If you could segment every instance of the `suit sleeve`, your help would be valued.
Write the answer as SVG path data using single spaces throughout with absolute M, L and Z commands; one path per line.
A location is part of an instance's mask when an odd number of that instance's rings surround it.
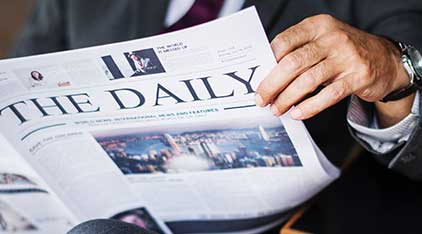
M 422 52 L 422 31 L 420 28 L 420 22 L 422 22 L 422 1 L 418 0 L 376 0 L 372 1 L 360 0 L 355 0 L 352 5 L 356 26 L 366 31 L 374 34 L 388 37 L 398 41 L 405 42 L 413 45 Z M 355 139 L 363 145 L 368 151 L 372 152 L 379 162 L 400 173 L 414 180 L 422 180 L 422 147 L 419 146 L 422 144 L 422 122 L 420 117 L 412 130 L 411 134 L 407 141 L 401 142 L 388 151 L 381 153 L 373 150 L 368 143 L 357 137 L 356 132 L 352 127 L 350 130 Z M 420 95 L 419 105 L 421 105 L 422 100 Z M 419 112 L 422 110 L 419 106 Z
M 31 15 L 28 20 L 11 54 L 11 57 L 17 57 L 60 51 L 66 49 L 66 24 L 65 19 L 66 15 L 63 9 L 63 2 L 59 0 L 38 0 Z

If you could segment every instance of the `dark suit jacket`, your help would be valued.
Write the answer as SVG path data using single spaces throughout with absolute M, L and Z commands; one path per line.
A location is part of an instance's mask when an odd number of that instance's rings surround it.
M 167 0 L 121 0 L 117 1 L 97 0 L 40 0 L 19 41 L 14 52 L 14 56 L 20 56 L 72 49 L 144 37 L 156 34 L 163 30 L 163 23 L 168 4 Z M 244 7 L 255 5 L 261 18 L 269 39 L 305 18 L 316 14 L 327 13 L 354 26 L 374 34 L 384 35 L 399 41 L 407 42 L 422 50 L 422 31 L 420 27 L 422 20 L 422 0 L 278 0 L 246 0 Z M 347 99 L 315 117 L 305 122 L 314 139 L 331 161 L 339 166 L 342 162 L 353 143 L 351 135 L 348 130 L 346 119 Z M 406 176 L 416 180 L 422 180 L 422 147 L 418 147 L 422 142 L 422 125 L 420 121 L 408 142 L 401 144 L 390 152 L 380 155 L 374 152 L 364 168 L 373 167 L 371 160 L 375 160 Z M 376 177 L 382 180 L 388 177 L 391 183 L 409 184 L 413 187 L 419 187 L 414 182 L 410 182 L 403 176 L 399 176 L 385 168 L 381 170 L 377 169 Z M 346 234 L 354 228 L 341 229 L 342 225 L 336 225 L 333 221 L 340 218 L 331 212 L 328 218 L 319 222 L 318 229 L 328 231 L 327 227 L 340 227 L 336 230 Z M 370 170 L 376 170 L 372 168 L 368 169 L 356 168 L 355 172 L 361 175 L 367 175 Z M 346 202 L 351 193 L 344 192 L 344 197 L 338 197 L 340 201 Z M 365 182 L 378 184 L 378 180 L 369 177 Z M 354 186 L 343 186 L 344 191 L 349 191 Z M 331 208 L 332 204 L 328 203 L 320 207 L 327 206 Z M 335 184 L 344 184 L 341 179 Z M 413 196 L 420 193 L 412 190 Z M 369 149 L 364 142 L 360 142 L 363 146 Z M 339 191 L 333 190 L 340 195 L 343 190 Z M 397 159 L 392 164 L 393 157 Z M 338 211 L 338 206 L 332 208 Z M 317 215 L 320 219 L 324 215 Z M 384 195 L 380 194 L 381 201 Z

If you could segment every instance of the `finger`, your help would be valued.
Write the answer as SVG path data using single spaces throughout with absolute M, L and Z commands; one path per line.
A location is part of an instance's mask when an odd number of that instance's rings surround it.
M 317 15 L 319 16 L 310 17 L 291 27 L 277 35 L 271 42 L 271 47 L 275 56 L 277 61 L 281 59 L 286 55 L 292 51 L 302 46 L 310 41 L 315 40 L 323 31 L 328 29 L 331 24 L 333 24 L 334 19 L 330 16 L 326 15 Z
M 271 110 L 274 115 L 279 116 L 288 110 L 292 106 L 303 98 L 308 94 L 312 92 L 318 87 L 329 80 L 336 76 L 341 72 L 338 65 L 337 67 L 332 59 L 326 59 L 316 65 L 312 67 L 307 71 L 302 74 L 297 78 L 283 91 L 282 91 L 271 105 Z
M 292 80 L 305 71 L 322 60 L 327 57 L 329 51 L 329 47 L 323 45 L 324 41 L 317 41 L 311 42 L 285 56 L 270 73 L 260 84 L 257 89 L 257 105 L 262 106 L 266 106 L 276 98 L 280 92 L 288 86 Z
M 354 86 L 355 81 L 354 81 L 353 77 L 349 75 L 338 80 L 323 89 L 316 95 L 307 99 L 294 108 L 290 114 L 292 118 L 300 120 L 307 119 L 314 116 L 329 107 L 337 103 L 346 97 L 350 95 L 356 90 Z

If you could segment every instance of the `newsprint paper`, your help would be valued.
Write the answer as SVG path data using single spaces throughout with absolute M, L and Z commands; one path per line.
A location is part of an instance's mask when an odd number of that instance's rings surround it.
M 254 92 L 259 83 L 276 63 L 255 8 L 250 8 L 236 14 L 185 30 L 137 40 L 63 52 L 0 61 L 0 130 L 2 134 L 0 162 L 0 233 L 64 233 L 81 222 L 97 218 L 111 218 L 133 223 L 159 233 L 260 233 L 284 221 L 292 210 L 338 177 L 339 170 L 331 165 L 313 143 L 302 122 L 293 120 L 287 115 L 280 118 L 274 117 L 268 109 L 255 107 Z

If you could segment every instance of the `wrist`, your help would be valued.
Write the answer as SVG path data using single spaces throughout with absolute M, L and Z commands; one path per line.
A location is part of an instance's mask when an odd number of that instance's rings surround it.
M 408 96 L 394 101 L 385 102 L 379 101 L 375 102 L 375 107 L 378 120 L 380 128 L 386 128 L 395 125 L 411 113 L 411 109 L 415 98 L 415 93 Z M 392 92 L 408 87 L 411 83 L 411 78 L 405 68 L 403 63 L 401 59 L 401 52 L 399 48 L 395 46 L 393 42 L 386 40 L 387 45 L 390 49 L 391 53 L 391 62 L 392 60 L 395 67 L 395 73 L 390 84 L 390 86 L 386 92 L 386 95 Z
M 387 128 L 392 126 L 398 123 L 410 114 L 412 109 L 413 104 L 416 94 L 411 95 L 403 98 L 399 100 L 387 102 L 387 103 L 379 101 L 375 102 L 375 106 L 376 114 L 380 128 Z
M 422 88 L 422 56 L 420 52 L 413 46 L 409 44 L 404 43 L 395 41 L 390 39 L 388 44 L 393 44 L 397 48 L 400 53 L 401 65 L 399 62 L 399 67 L 391 65 L 391 67 L 396 69 L 394 73 L 390 72 L 392 79 L 388 82 L 388 87 L 396 88 L 401 86 L 402 82 L 406 82 L 403 76 L 397 74 L 403 74 L 403 67 L 406 72 L 408 76 L 409 80 L 409 84 L 406 86 L 393 91 L 389 93 L 380 101 L 387 102 L 401 99 L 410 95 L 414 93 L 418 90 Z M 398 56 L 390 57 L 389 61 L 393 63 L 398 60 L 393 60 Z M 388 49 L 388 45 L 386 48 Z M 397 52 L 397 50 L 394 51 Z M 385 89 L 388 90 L 388 88 Z
M 400 49 L 391 41 L 387 40 L 391 53 L 391 62 L 392 60 L 395 67 L 396 74 L 395 72 L 390 89 L 389 91 L 388 89 L 388 93 L 404 88 L 410 85 L 411 83 L 411 78 L 403 63 L 402 58 L 402 53 Z

